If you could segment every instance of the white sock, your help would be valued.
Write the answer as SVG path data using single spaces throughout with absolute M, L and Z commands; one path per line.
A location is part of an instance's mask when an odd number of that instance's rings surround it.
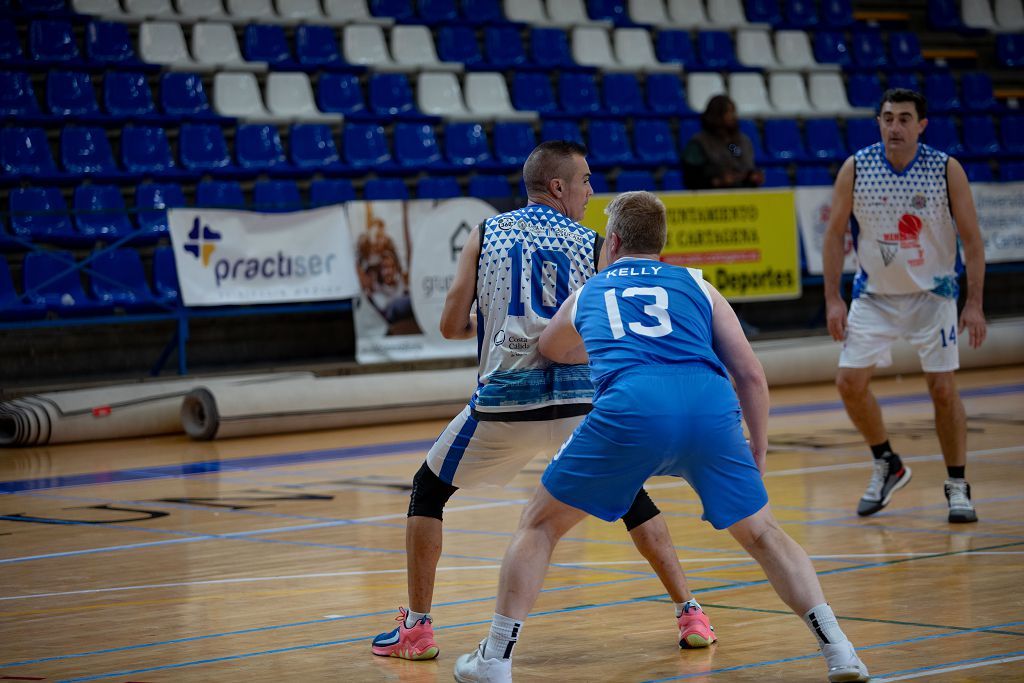
M 687 605 L 691 608 L 701 608 L 695 597 L 691 599 L 681 603 L 674 603 L 675 607 L 675 615 L 677 619 L 681 616 Z
M 416 623 L 416 622 L 425 617 L 429 617 L 429 613 L 420 613 L 409 610 L 407 613 L 405 620 L 405 628 L 412 628 Z
M 827 644 L 836 644 L 849 640 L 841 629 L 831 608 L 828 603 L 823 603 L 812 608 L 803 615 L 803 619 L 818 641 L 820 646 Z
M 496 658 L 503 659 L 510 659 L 515 645 L 521 632 L 522 622 L 495 612 L 493 618 L 484 652 L 484 657 L 490 659 Z

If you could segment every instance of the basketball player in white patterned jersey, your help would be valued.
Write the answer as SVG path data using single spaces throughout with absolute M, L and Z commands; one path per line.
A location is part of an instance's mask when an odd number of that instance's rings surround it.
M 863 517 L 885 508 L 894 493 L 908 483 L 912 472 L 891 449 L 878 402 L 868 387 L 874 368 L 891 364 L 890 345 L 901 336 L 917 349 L 934 407 L 936 429 L 948 476 L 945 483 L 949 523 L 977 521 L 966 477 L 966 416 L 954 378 L 962 331 L 968 330 L 970 347 L 977 348 L 985 339 L 986 323 L 983 311 L 984 249 L 968 180 L 959 161 L 917 140 L 927 125 L 925 98 L 913 91 L 895 88 L 884 93 L 878 115 L 882 141 L 860 150 L 845 161 L 837 176 L 823 248 L 824 278 L 828 330 L 835 340 L 844 342 L 836 382 L 848 414 L 874 453 L 874 472 L 856 511 Z M 849 224 L 859 263 L 849 315 L 840 290 L 844 235 Z M 963 245 L 967 285 L 966 301 L 957 321 L 959 251 L 957 237 Z
M 595 232 L 579 224 L 592 192 L 585 148 L 573 142 L 553 141 L 540 144 L 525 162 L 523 173 L 530 205 L 492 218 L 470 232 L 441 315 L 440 330 L 447 339 L 477 338 L 479 353 L 478 387 L 464 410 L 441 433 L 413 481 L 406 533 L 409 609 L 399 608 L 398 627 L 373 639 L 373 654 L 416 660 L 431 659 L 438 656 L 430 615 L 436 571 L 442 548 L 442 514 L 445 504 L 459 487 L 507 484 L 531 459 L 552 456 L 591 409 L 593 390 L 587 365 L 555 364 L 543 357 L 537 347 L 540 335 L 563 302 L 599 269 L 603 241 Z M 716 640 L 707 618 L 688 589 L 664 517 L 642 488 L 622 519 L 637 548 L 650 563 L 675 604 L 680 647 L 706 647 Z M 508 630 L 512 626 L 500 621 L 493 628 Z

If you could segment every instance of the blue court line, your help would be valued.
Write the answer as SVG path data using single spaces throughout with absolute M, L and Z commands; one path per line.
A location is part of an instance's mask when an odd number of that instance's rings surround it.
M 990 661 L 1017 656 L 1024 655 L 1024 650 L 1021 651 L 991 655 L 939 664 L 934 664 L 916 668 L 890 672 L 883 674 L 880 677 L 872 675 L 872 680 L 881 683 L 888 679 L 907 674 L 933 670 L 954 666 L 959 666 Z

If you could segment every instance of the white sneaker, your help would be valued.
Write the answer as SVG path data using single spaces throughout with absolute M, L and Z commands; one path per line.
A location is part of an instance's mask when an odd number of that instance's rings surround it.
M 484 682 L 503 683 L 512 681 L 511 670 L 511 659 L 488 659 L 484 658 L 486 638 L 479 645 L 475 652 L 459 656 L 454 667 L 454 679 L 460 683 L 471 683 Z
M 828 667 L 828 680 L 832 683 L 855 682 L 869 681 L 869 672 L 857 655 L 852 644 L 848 640 L 842 643 L 822 645 L 822 651 Z
M 977 515 L 970 496 L 970 485 L 962 479 L 947 479 L 944 485 L 945 495 L 947 499 L 949 508 L 948 519 L 949 523 L 970 523 L 977 522 Z

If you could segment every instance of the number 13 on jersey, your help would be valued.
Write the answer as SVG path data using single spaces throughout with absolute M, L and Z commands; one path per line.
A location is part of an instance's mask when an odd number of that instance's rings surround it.
M 624 326 L 618 301 L 619 290 L 611 289 L 605 291 L 604 300 L 611 330 L 614 338 L 619 339 L 626 335 L 626 328 L 634 334 L 654 338 L 666 336 L 672 332 L 672 323 L 667 309 L 669 302 L 668 293 L 663 287 L 629 287 L 621 292 L 622 299 L 642 296 L 643 300 L 651 299 L 653 303 L 645 303 L 642 313 L 650 319 L 643 321 L 630 321 Z M 658 324 L 645 324 L 645 322 L 655 322 Z

